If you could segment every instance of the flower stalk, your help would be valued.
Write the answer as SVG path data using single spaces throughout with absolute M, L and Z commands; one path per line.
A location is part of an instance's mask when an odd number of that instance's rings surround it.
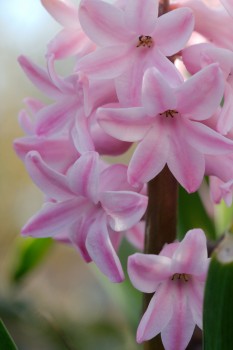
M 177 215 L 178 183 L 166 165 L 161 173 L 148 183 L 148 193 L 149 199 L 146 220 L 145 251 L 146 254 L 158 254 L 161 250 L 165 243 L 170 243 L 174 241 L 176 237 Z M 160 350 L 164 349 L 160 336 L 160 335 L 144 343 L 144 350 Z M 144 293 L 143 309 L 146 310 L 153 294 Z

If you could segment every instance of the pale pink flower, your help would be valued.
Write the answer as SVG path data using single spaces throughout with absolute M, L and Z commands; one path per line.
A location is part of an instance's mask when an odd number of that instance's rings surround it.
M 223 6 L 215 8 L 210 7 L 205 4 L 202 0 L 187 0 L 183 1 L 179 1 L 175 6 L 188 7 L 193 11 L 195 18 L 195 25 L 194 30 L 201 34 L 203 36 L 210 42 L 220 47 L 229 49 L 233 51 L 233 21 L 231 16 L 226 11 Z
M 18 117 L 20 126 L 26 134 L 27 136 L 22 137 L 14 140 L 14 149 L 19 158 L 24 162 L 26 156 L 28 152 L 32 151 L 38 151 L 43 159 L 49 166 L 55 170 L 65 173 L 70 166 L 75 162 L 80 155 L 75 146 L 72 139 L 66 135 L 62 133 L 58 134 L 53 134 L 49 136 L 41 136 L 36 134 L 35 125 L 36 124 L 35 117 L 38 116 L 38 112 L 45 106 L 41 101 L 34 99 L 30 98 L 26 98 L 24 101 L 27 109 L 21 110 Z
M 49 42 L 47 50 L 47 57 L 53 56 L 55 60 L 62 59 L 67 57 L 85 53 L 92 51 L 95 47 L 94 43 L 91 42 L 88 38 L 83 32 L 78 19 L 78 8 L 71 1 L 67 0 L 41 0 L 41 3 L 55 20 L 65 28 L 55 36 L 56 37 Z
M 216 123 L 216 130 L 222 134 L 225 135 L 232 129 L 233 125 L 233 51 L 226 49 L 216 47 L 212 44 L 208 43 L 203 43 L 205 44 L 200 44 L 191 46 L 183 50 L 182 53 L 183 62 L 190 73 L 194 74 L 204 67 L 215 62 L 219 64 L 219 66 L 223 73 L 225 80 L 224 102 L 222 107 L 220 111 L 218 119 Z
M 232 204 L 233 196 L 233 179 L 227 182 L 224 182 L 218 178 L 213 176 L 210 176 L 209 180 L 210 190 L 210 194 L 212 199 L 214 203 L 219 204 L 223 199 L 226 204 L 229 208 Z
M 159 255 L 144 254 L 136 253 L 128 258 L 128 273 L 131 281 L 134 287 L 145 293 L 151 293 L 155 292 L 145 313 L 142 318 L 137 331 L 137 342 L 141 343 L 154 337 L 161 332 L 162 341 L 166 350 L 184 350 L 189 342 L 196 324 L 202 329 L 202 316 L 203 300 L 205 281 L 209 262 L 207 255 L 206 238 L 204 232 L 200 229 L 189 230 L 184 239 L 180 242 L 165 245 Z
M 102 154 L 118 155 L 124 152 L 130 147 L 130 143 L 120 142 L 105 133 L 99 126 L 96 120 L 96 108 L 106 103 L 117 101 L 115 87 L 112 80 L 88 80 L 84 75 L 75 73 L 65 78 L 59 77 L 54 68 L 53 58 L 48 59 L 48 71 L 39 67 L 24 56 L 19 56 L 19 63 L 28 77 L 34 85 L 51 99 L 56 101 L 48 105 L 42 105 L 33 111 L 34 117 L 34 127 L 33 125 L 34 134 L 42 138 L 49 138 L 62 134 L 63 138 L 70 139 L 70 134 L 72 134 L 74 143 L 79 153 L 95 150 Z
M 233 4 L 232 0 L 220 0 L 222 4 L 231 16 L 233 17 Z
M 205 170 L 205 154 L 215 155 L 233 152 L 233 142 L 202 123 L 210 118 L 220 104 L 223 94 L 224 83 L 221 72 L 217 64 L 211 64 L 175 88 L 170 86 L 157 69 L 149 68 L 144 75 L 142 89 L 142 106 L 129 108 L 119 108 L 119 106 L 107 106 L 98 110 L 100 124 L 109 134 L 121 140 L 133 141 L 140 141 L 129 163 L 128 174 L 129 182 L 133 185 L 149 181 L 159 173 L 167 163 L 170 170 L 182 186 L 189 192 L 193 192 L 200 186 Z
M 138 95 L 140 95 L 141 82 L 144 71 L 149 67 L 156 66 L 166 78 L 175 85 L 180 83 L 180 76 L 166 56 L 170 56 L 180 51 L 185 45 L 191 34 L 194 24 L 192 11 L 187 8 L 178 9 L 170 12 L 158 18 L 158 0 L 149 0 L 145 1 L 137 0 L 128 0 L 123 9 L 112 4 L 99 0 L 82 0 L 80 4 L 79 13 L 79 17 L 81 25 L 84 31 L 92 41 L 96 43 L 97 49 L 79 60 L 77 64 L 77 70 L 85 73 L 90 77 L 94 77 L 99 79 L 108 78 L 115 78 L 117 93 L 120 101 L 126 105 L 138 103 Z
M 32 151 L 26 156 L 25 164 L 30 175 L 35 183 L 46 195 L 49 199 L 38 213 L 31 218 L 21 231 L 23 235 L 38 237 L 61 237 L 62 232 L 68 235 L 72 243 L 87 262 L 93 260 L 102 272 L 113 282 L 121 282 L 124 277 L 123 271 L 118 257 L 114 248 L 118 246 L 120 237 L 118 233 L 122 233 L 139 222 L 147 207 L 147 197 L 135 191 L 127 182 L 126 173 L 128 167 L 118 164 L 109 166 L 101 162 L 96 152 L 86 152 L 75 162 L 66 175 L 57 172 L 47 166 L 38 153 Z

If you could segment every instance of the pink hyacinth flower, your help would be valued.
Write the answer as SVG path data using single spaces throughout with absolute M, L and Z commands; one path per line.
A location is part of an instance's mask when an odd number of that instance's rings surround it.
M 159 255 L 148 255 L 137 253 L 128 258 L 128 273 L 134 287 L 145 293 L 151 293 L 155 292 L 145 313 L 142 318 L 137 331 L 137 342 L 142 342 L 151 339 L 161 332 L 162 341 L 166 350 L 184 350 L 189 342 L 196 324 L 202 329 L 202 310 L 205 281 L 209 262 L 207 255 L 206 238 L 204 232 L 200 229 L 189 230 L 184 239 L 179 243 L 166 244 Z
M 220 47 L 229 49 L 233 50 L 233 19 L 228 13 L 222 5 L 216 8 L 211 7 L 206 4 L 201 0 L 183 0 L 178 2 L 175 6 L 185 7 L 189 7 L 193 11 L 195 18 L 195 25 L 194 30 L 200 34 L 204 37 L 210 42 Z M 229 2 L 233 3 L 231 0 Z
M 70 56 L 86 53 L 92 51 L 95 47 L 94 43 L 91 42 L 88 38 L 83 32 L 78 19 L 78 8 L 71 1 L 67 0 L 41 0 L 42 4 L 45 8 L 56 21 L 64 27 L 56 36 L 56 37 L 49 42 L 47 52 L 47 57 L 53 56 L 55 60 L 63 59 Z
M 168 80 L 175 85 L 180 82 L 180 76 L 166 56 L 170 56 L 180 51 L 186 44 L 192 32 L 194 24 L 193 16 L 191 10 L 187 8 L 178 9 L 170 12 L 158 18 L 158 0 L 149 0 L 145 1 L 137 0 L 127 0 L 123 9 L 115 5 L 99 0 L 82 0 L 80 4 L 79 13 L 79 17 L 81 25 L 84 31 L 93 42 L 97 44 L 97 49 L 79 60 L 77 64 L 77 70 L 83 72 L 89 76 L 100 79 L 111 78 L 115 78 L 117 93 L 120 100 L 124 105 L 137 104 L 138 97 L 140 90 L 143 73 L 149 67 L 156 66 Z
M 230 15 L 233 17 L 233 4 L 232 0 L 220 0 L 223 5 Z
M 157 69 L 149 68 L 144 75 L 142 89 L 142 107 L 122 108 L 117 106 L 102 108 L 98 110 L 100 124 L 111 136 L 127 141 L 140 141 L 129 163 L 128 174 L 129 182 L 133 185 L 149 181 L 161 171 L 166 163 L 177 180 L 188 192 L 196 191 L 200 185 L 205 171 L 205 154 L 221 154 L 233 152 L 233 142 L 202 123 L 210 118 L 220 104 L 223 94 L 224 84 L 221 72 L 217 64 L 211 64 L 176 88 L 170 86 Z
M 22 229 L 22 234 L 26 236 L 41 237 L 61 237 L 62 233 L 68 234 L 73 245 L 87 262 L 93 260 L 102 272 L 113 282 L 121 282 L 124 276 L 120 261 L 114 248 L 118 245 L 119 234 L 129 229 L 139 222 L 147 207 L 147 197 L 133 190 L 127 182 L 126 173 L 128 167 L 118 164 L 108 166 L 100 161 L 98 153 L 94 152 L 86 152 L 75 162 L 66 175 L 61 174 L 47 166 L 38 153 L 32 151 L 27 155 L 25 162 L 28 172 L 36 184 L 46 195 L 49 199 L 38 213 L 34 215 Z M 118 234 L 114 238 L 114 233 Z

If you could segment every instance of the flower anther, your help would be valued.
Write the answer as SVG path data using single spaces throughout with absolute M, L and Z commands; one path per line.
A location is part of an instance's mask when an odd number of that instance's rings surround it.
M 174 116 L 174 114 L 178 114 L 178 111 L 174 110 L 167 110 L 164 112 L 159 114 L 161 115 L 165 115 L 167 119 L 168 116 L 169 117 L 173 118 Z
M 153 40 L 151 36 L 149 36 L 141 35 L 140 37 L 139 35 L 138 42 L 138 43 L 136 47 L 140 47 L 141 46 L 146 47 L 146 45 L 149 49 L 152 46 L 153 42 Z
M 190 278 L 190 275 L 189 275 L 185 273 L 176 273 L 172 276 L 171 280 L 182 280 L 186 282 L 188 282 Z

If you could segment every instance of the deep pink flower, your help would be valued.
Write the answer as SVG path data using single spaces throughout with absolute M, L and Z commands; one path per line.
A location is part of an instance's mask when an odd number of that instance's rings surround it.
M 179 243 L 166 244 L 159 255 L 148 255 L 137 253 L 128 258 L 128 273 L 132 283 L 136 288 L 145 293 L 151 293 L 155 292 L 145 313 L 142 318 L 137 331 L 137 340 L 139 343 L 151 339 L 161 332 L 162 341 L 166 350 L 184 350 L 188 344 L 194 330 L 196 324 L 202 329 L 202 307 L 205 282 L 209 262 L 207 255 L 206 238 L 204 232 L 200 229 L 189 230 L 184 239 Z
M 52 237 L 57 235 L 61 237 L 62 232 L 69 235 L 69 239 L 87 262 L 93 260 L 102 272 L 113 282 L 122 282 L 124 275 L 120 262 L 114 248 L 117 244 L 119 236 L 114 237 L 114 233 L 123 232 L 139 222 L 147 207 L 147 197 L 134 191 L 127 182 L 126 175 L 126 166 L 118 164 L 109 166 L 99 160 L 99 155 L 95 152 L 87 152 L 80 157 L 69 170 L 67 175 L 60 174 L 49 167 L 43 161 L 38 153 L 32 151 L 27 155 L 25 162 L 28 172 L 36 184 L 46 195 L 49 199 L 38 213 L 31 218 L 22 230 L 22 234 L 37 237 Z
M 149 68 L 144 75 L 142 89 L 142 107 L 122 108 L 117 106 L 102 108 L 98 110 L 100 124 L 109 134 L 121 140 L 134 141 L 140 141 L 129 163 L 128 174 L 129 182 L 133 185 L 150 180 L 162 170 L 166 163 L 173 174 L 183 187 L 189 192 L 197 190 L 203 178 L 205 170 L 204 154 L 221 154 L 233 152 L 233 142 L 202 123 L 210 117 L 220 104 L 223 94 L 224 83 L 221 72 L 217 64 L 212 64 L 175 88 L 170 85 L 156 68 Z
M 180 76 L 166 56 L 170 56 L 180 51 L 185 45 L 191 34 L 194 24 L 192 11 L 187 8 L 178 9 L 170 12 L 158 18 L 158 0 L 149 0 L 145 1 L 137 0 L 128 0 L 123 9 L 119 7 L 100 0 L 82 0 L 80 4 L 79 13 L 79 17 L 81 25 L 84 31 L 92 41 L 96 43 L 97 47 L 95 51 L 83 57 L 77 64 L 77 70 L 82 71 L 90 77 L 94 77 L 99 79 L 110 78 L 117 78 L 116 83 L 117 93 L 120 101 L 126 105 L 138 103 L 138 95 L 140 95 L 141 82 L 144 71 L 149 67 L 156 66 L 166 78 L 172 83 L 176 85 L 180 82 Z

